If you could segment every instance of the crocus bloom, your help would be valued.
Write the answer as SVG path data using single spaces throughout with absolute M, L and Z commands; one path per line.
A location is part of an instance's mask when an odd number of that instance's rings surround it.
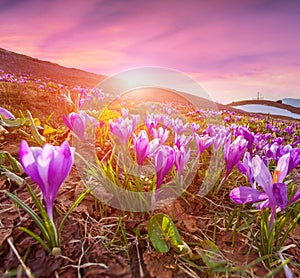
M 159 127 L 158 129 L 154 128 L 152 128 L 152 135 L 154 138 L 158 138 L 161 145 L 162 144 L 168 139 L 168 138 L 170 131 L 167 129 L 162 128 L 164 127 Z
M 174 149 L 169 146 L 163 145 L 161 145 L 153 155 L 154 157 L 154 165 L 157 178 L 157 186 L 156 190 L 158 190 L 162 184 L 164 178 L 168 173 L 171 169 L 175 161 L 175 153 Z
M 290 151 L 290 158 L 288 172 L 289 173 L 294 169 L 300 164 L 300 148 L 295 148 Z
M 248 143 L 247 147 L 251 156 L 252 156 L 252 150 L 254 139 L 254 135 L 249 129 L 249 128 L 241 126 L 238 126 L 235 131 L 235 137 L 239 136 L 240 135 L 248 141 Z
M 111 122 L 110 125 L 110 131 L 120 139 L 123 144 L 127 144 L 126 143 L 131 135 L 135 128 L 137 123 L 134 119 L 126 118 L 125 119 L 121 117 L 116 120 L 116 122 Z
M 241 162 L 239 161 L 237 165 L 238 168 L 241 173 L 247 176 L 249 182 L 253 187 L 253 182 L 254 182 L 253 178 L 252 169 L 252 160 L 251 156 L 249 152 L 246 152 L 244 156 L 243 162 Z
M 121 110 L 121 114 L 123 118 L 129 117 L 128 116 L 129 112 L 128 108 L 122 107 Z
M 150 134 L 152 133 L 152 129 L 157 127 L 157 126 L 160 121 L 159 116 L 160 115 L 156 114 L 150 113 L 152 114 L 147 114 L 147 116 L 145 120 L 145 124 Z
M 290 155 L 289 153 L 280 158 L 277 165 L 272 178 L 270 171 L 259 156 L 255 156 L 252 160 L 252 170 L 254 179 L 264 192 L 256 189 L 245 186 L 241 186 L 232 190 L 230 194 L 230 198 L 238 204 L 250 203 L 248 204 L 256 203 L 260 203 L 258 207 L 262 209 L 269 207 L 271 208 L 271 214 L 269 228 L 271 228 L 274 222 L 277 206 L 284 210 L 287 204 L 288 199 L 287 194 L 287 186 L 283 182 L 288 170 Z M 291 200 L 292 202 L 297 201 L 295 200 Z
M 175 161 L 174 161 L 177 172 L 179 177 L 181 176 L 185 166 L 189 160 L 190 156 L 190 149 L 187 151 L 185 147 L 186 146 L 181 146 L 179 149 L 175 144 L 174 148 L 175 152 Z
M 187 136 L 184 134 L 180 134 L 180 135 L 176 132 L 175 131 L 174 138 L 174 145 L 176 145 L 179 149 L 181 146 L 185 146 L 191 141 L 192 137 L 191 135 Z
M 214 149 L 217 153 L 220 149 L 224 144 L 226 139 L 227 131 L 224 129 L 220 128 L 217 132 L 217 133 L 214 137 L 213 143 Z
M 137 155 L 137 160 L 139 165 L 142 165 L 145 159 L 154 152 L 159 145 L 159 142 L 157 138 L 149 142 L 149 140 L 147 132 L 144 130 L 142 130 L 137 137 L 134 133 L 133 135 L 134 147 L 135 147 Z
M 195 132 L 201 127 L 200 124 L 194 123 L 191 124 L 191 125 L 194 132 Z
M 0 113 L 4 118 L 9 119 L 15 119 L 14 115 L 9 111 L 7 109 L 0 107 Z
M 84 111 L 79 111 L 79 113 L 72 112 L 68 115 L 68 119 L 64 114 L 63 117 L 64 123 L 65 123 L 67 127 L 75 133 L 81 140 L 85 140 L 85 131 L 87 128 L 89 123 L 90 124 L 96 123 L 96 119 L 90 116 Z
M 241 136 L 239 136 L 231 143 L 230 144 L 231 135 L 229 134 L 226 140 L 224 147 L 224 157 L 226 164 L 226 174 L 225 176 L 227 177 L 234 167 L 240 160 L 244 154 L 245 151 L 248 144 L 248 141 Z
M 20 146 L 19 153 L 20 161 L 27 175 L 31 177 L 41 189 L 46 206 L 46 210 L 52 222 L 53 220 L 53 207 L 56 196 L 61 185 L 68 175 L 74 162 L 74 155 L 75 149 L 70 147 L 67 141 L 63 142 L 60 146 L 53 146 L 46 143 L 43 148 L 37 147 L 29 147 L 26 141 L 22 141 Z
M 198 156 L 200 156 L 203 152 L 206 149 L 212 145 L 214 141 L 214 138 L 212 138 L 209 136 L 208 135 L 200 136 L 196 133 L 194 133 L 194 138 L 198 147 Z
M 183 124 L 183 121 L 179 118 L 175 118 L 177 119 L 172 119 L 171 124 L 173 128 L 173 129 L 177 134 L 181 134 L 182 133 L 188 129 L 189 123 L 187 123 Z

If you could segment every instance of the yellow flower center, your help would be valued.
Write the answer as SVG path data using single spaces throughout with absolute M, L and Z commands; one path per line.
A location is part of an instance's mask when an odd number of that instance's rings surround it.
M 278 182 L 278 179 L 280 174 L 280 170 L 275 170 L 274 174 L 273 175 L 273 182 L 276 183 Z

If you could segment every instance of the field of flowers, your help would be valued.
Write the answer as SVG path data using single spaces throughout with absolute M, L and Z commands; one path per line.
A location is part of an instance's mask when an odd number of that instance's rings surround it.
M 151 98 L 137 92 L 121 95 L 96 88 L 88 88 L 69 86 L 46 78 L 42 80 L 29 75 L 14 75 L 2 71 L 0 77 L 0 250 L 0 274 L 5 277 L 233 277 L 299 277 L 300 251 L 299 205 L 300 193 L 300 122 L 253 115 L 241 115 L 231 110 L 220 110 L 204 107 L 196 107 L 189 101 L 185 102 L 173 92 Z

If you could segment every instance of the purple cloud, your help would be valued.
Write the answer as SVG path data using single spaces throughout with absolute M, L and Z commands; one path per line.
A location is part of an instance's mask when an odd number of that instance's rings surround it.
M 0 4 L 0 34 L 3 48 L 59 63 L 63 65 L 109 75 L 131 68 L 141 66 L 160 66 L 173 68 L 190 74 L 204 86 L 213 98 L 225 102 L 235 99 L 247 98 L 259 91 L 267 98 L 277 99 L 283 96 L 298 97 L 300 85 L 300 63 L 299 38 L 298 33 L 300 25 L 300 4 L 296 1 L 239 1 L 235 0 L 227 1 L 154 1 L 142 3 L 136 0 L 126 1 L 91 0 L 87 1 L 5 1 Z

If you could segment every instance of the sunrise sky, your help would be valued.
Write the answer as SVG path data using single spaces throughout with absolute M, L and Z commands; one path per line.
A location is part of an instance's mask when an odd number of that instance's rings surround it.
M 222 0 L 174 1 L 101 0 L 71 1 L 51 0 L 47 1 L 37 0 L 0 0 L 0 47 L 40 59 L 55 62 L 62 65 L 107 75 L 113 75 L 121 71 L 144 66 L 161 66 L 181 71 L 195 78 L 214 100 L 225 103 L 235 100 L 256 98 L 258 90 L 264 98 L 274 100 L 286 97 L 300 98 L 300 1 L 294 0 Z

